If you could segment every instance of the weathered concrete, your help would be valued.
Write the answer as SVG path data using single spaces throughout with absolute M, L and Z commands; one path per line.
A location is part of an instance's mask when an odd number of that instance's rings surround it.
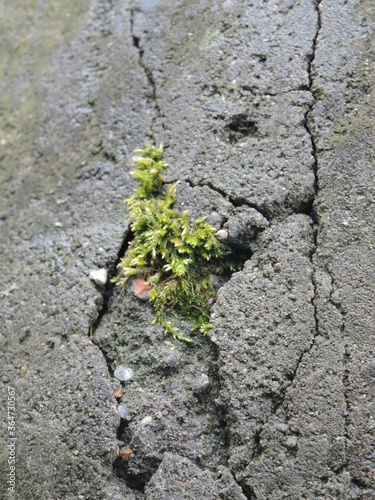
M 167 453 L 164 458 L 158 470 L 149 483 L 146 489 L 146 498 L 150 500 L 157 500 L 161 498 L 172 498 L 176 500 L 183 499 L 195 499 L 201 495 L 210 500 L 218 499 L 233 500 L 245 500 L 246 498 L 242 493 L 240 488 L 233 479 L 232 475 L 228 469 L 224 467 L 219 468 L 216 479 L 206 470 L 202 470 L 186 458 Z
M 109 267 L 115 261 L 128 227 L 124 219 L 124 197 L 132 191 L 125 165 L 129 165 L 128 146 L 131 150 L 144 140 L 144 130 L 148 129 L 146 78 L 137 66 L 138 54 L 132 43 L 129 12 L 119 4 L 115 10 L 104 3 L 65 2 L 63 7 L 56 3 L 47 5 L 9 2 L 6 6 L 7 16 L 1 18 L 7 36 L 1 40 L 8 56 L 2 69 L 3 84 L 7 84 L 2 95 L 2 143 L 1 250 L 2 256 L 1 291 L 5 292 L 13 285 L 18 288 L 1 299 L 3 315 L 1 342 L 2 402 L 6 400 L 7 386 L 15 386 L 17 395 L 17 498 L 77 498 L 80 494 L 88 498 L 137 498 L 125 484 L 113 478 L 111 465 L 116 455 L 116 431 L 119 421 L 107 365 L 101 352 L 88 338 L 89 327 L 97 316 L 103 295 L 88 278 L 90 269 Z M 113 74 L 110 69 L 125 51 L 126 56 Z M 100 51 L 110 43 L 109 32 L 113 32 L 111 54 Z M 0 497 L 5 498 L 7 484 L 2 480 Z M 6 435 L 6 418 L 1 418 L 2 436 Z M 2 447 L 2 471 L 6 465 L 6 450 Z M 122 133 L 128 138 L 124 145 Z M 138 113 L 137 126 L 133 122 Z
M 1 333 L 1 398 L 6 402 L 8 386 L 17 388 L 17 495 L 8 494 L 6 481 L 0 482 L 1 498 L 166 498 L 190 499 L 202 494 L 212 498 L 375 498 L 373 387 L 374 200 L 370 190 L 374 183 L 374 44 L 375 12 L 371 0 L 242 2 L 238 0 L 114 1 L 6 2 L 2 17 L 1 104 L 1 268 L 0 303 L 4 312 Z M 178 207 L 228 230 L 228 243 L 249 256 L 244 268 L 220 289 L 212 315 L 213 329 L 207 338 L 193 334 L 194 346 L 174 342 L 152 324 L 152 310 L 147 301 L 134 296 L 131 283 L 121 291 L 95 286 L 89 279 L 89 270 L 106 268 L 112 276 L 117 258 L 125 249 L 129 231 L 123 202 L 135 184 L 129 175 L 132 150 L 145 144 L 150 134 L 165 147 L 166 183 L 178 181 Z M 134 369 L 134 377 L 122 385 L 112 375 L 118 364 Z M 1 450 L 2 477 L 6 477 L 7 451 Z M 6 416 L 1 419 L 1 437 L 7 438 Z M 188 322 L 179 323 L 188 332 Z

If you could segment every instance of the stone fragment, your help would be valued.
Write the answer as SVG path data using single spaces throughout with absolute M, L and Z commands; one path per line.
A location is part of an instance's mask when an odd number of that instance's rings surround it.
M 228 243 L 240 248 L 248 249 L 250 247 L 250 243 L 255 239 L 258 232 L 267 228 L 269 224 L 267 219 L 262 214 L 252 207 L 244 206 L 237 207 L 234 215 L 230 216 L 224 227 L 227 231 L 228 237 Z
M 141 420 L 140 425 L 143 427 L 147 426 L 151 424 L 153 420 L 151 416 L 150 417 L 149 415 L 145 417 Z
M 122 419 L 128 420 L 129 418 L 129 414 L 125 406 L 121 405 L 119 405 L 117 410 L 119 415 Z
M 196 392 L 202 392 L 206 390 L 209 387 L 210 383 L 209 378 L 207 375 L 207 374 L 202 373 L 195 383 L 195 387 L 194 387 Z
M 95 270 L 91 270 L 89 276 L 90 280 L 93 280 L 96 284 L 100 286 L 104 286 L 105 285 L 107 281 L 108 273 L 106 269 L 102 268 L 102 269 Z
M 226 230 L 222 229 L 218 231 L 217 232 L 217 236 L 219 240 L 226 240 L 228 237 L 228 232 Z
M 114 375 L 118 380 L 123 381 L 127 381 L 132 379 L 134 374 L 134 372 L 131 368 L 120 365 L 115 369 L 114 374 Z
M 297 445 L 297 437 L 295 436 L 288 436 L 285 443 L 288 448 L 295 448 Z

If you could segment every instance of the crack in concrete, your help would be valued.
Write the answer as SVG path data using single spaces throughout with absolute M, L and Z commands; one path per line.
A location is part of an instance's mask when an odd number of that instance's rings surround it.
M 254 203 L 249 202 L 242 198 L 234 198 L 227 194 L 225 191 L 215 187 L 211 182 L 199 183 L 195 183 L 188 178 L 183 181 L 193 187 L 207 187 L 213 191 L 219 194 L 228 201 L 235 207 L 247 206 L 253 208 L 263 216 L 269 222 L 270 220 L 262 209 L 260 209 L 258 205 Z
M 98 310 L 98 315 L 96 319 L 90 327 L 89 332 L 90 339 L 98 327 L 103 317 L 107 312 L 110 299 L 113 294 L 113 291 L 115 286 L 112 280 L 116 275 L 118 265 L 121 260 L 124 256 L 130 242 L 133 237 L 129 226 L 125 231 L 121 245 L 116 258 L 112 265 L 109 268 L 107 281 L 105 285 L 104 290 L 102 294 L 103 301 L 101 306 Z M 110 371 L 110 364 L 102 350 L 99 348 L 106 360 L 109 371 Z
M 161 109 L 158 102 L 156 88 L 156 84 L 151 68 L 146 64 L 144 54 L 145 56 L 145 50 L 141 44 L 141 39 L 135 35 L 134 29 L 134 25 L 135 17 L 137 10 L 132 8 L 130 11 L 130 31 L 132 38 L 133 42 L 133 46 L 137 49 L 139 56 L 139 65 L 143 70 L 147 79 L 149 86 L 151 90 L 151 98 L 149 99 L 149 103 L 155 110 L 155 114 L 151 121 L 151 128 L 150 126 L 151 135 L 153 135 L 153 131 L 154 125 L 156 121 L 161 115 Z
M 311 280 L 313 287 L 314 295 L 311 300 L 314 310 L 315 331 L 314 336 L 308 348 L 302 352 L 290 377 L 290 381 L 281 391 L 273 405 L 271 413 L 261 425 L 255 434 L 256 445 L 253 451 L 253 458 L 260 456 L 263 450 L 260 444 L 260 439 L 264 428 L 272 417 L 283 404 L 290 388 L 293 384 L 297 376 L 298 371 L 305 356 L 313 349 L 316 339 L 320 334 L 319 317 L 318 309 L 316 301 L 317 292 L 316 269 L 314 263 L 314 256 L 317 251 L 318 243 L 317 241 L 319 228 L 317 218 L 315 212 L 315 205 L 318 195 L 319 189 L 317 149 L 314 135 L 309 125 L 309 116 L 315 104 L 316 100 L 313 90 L 313 83 L 312 68 L 315 57 L 316 50 L 319 33 L 322 25 L 320 6 L 322 0 L 315 1 L 313 0 L 317 14 L 317 26 L 315 35 L 312 44 L 312 49 L 307 68 L 309 84 L 307 90 L 313 95 L 314 100 L 309 106 L 305 114 L 303 125 L 310 138 L 311 142 L 312 153 L 314 158 L 313 166 L 314 174 L 314 197 L 305 213 L 310 216 L 315 225 L 314 232 L 314 248 L 309 257 L 312 268 Z
M 134 34 L 134 19 L 137 11 L 133 8 L 130 12 L 130 27 L 133 44 L 139 55 L 139 64 L 144 72 L 151 91 L 148 103 L 154 108 L 155 113 L 151 121 L 151 132 L 157 119 L 163 116 L 157 98 L 156 83 L 152 71 L 145 62 L 145 50 L 141 43 L 141 39 Z M 309 353 L 315 344 L 315 340 L 319 333 L 319 319 L 317 305 L 315 299 L 317 290 L 314 267 L 313 266 L 312 281 L 315 294 L 311 301 L 314 307 L 315 329 L 315 334 L 310 345 L 300 356 L 297 362 L 296 367 L 290 379 L 290 383 L 284 388 L 278 400 L 274 405 L 271 414 L 256 433 L 257 448 L 261 449 L 260 442 L 260 437 L 264 427 L 280 406 L 282 406 L 289 389 L 293 385 L 304 356 Z M 99 325 L 102 318 L 108 310 L 108 305 L 114 286 L 110 279 L 115 275 L 117 265 L 125 253 L 132 236 L 129 228 L 125 235 L 116 260 L 111 268 L 108 281 L 103 294 L 103 303 L 98 313 L 98 317 L 90 329 L 90 336 Z M 313 103 L 308 108 L 304 117 L 304 126 L 311 140 L 312 153 L 314 157 L 313 167 L 314 171 L 314 198 L 304 212 L 309 214 L 313 221 L 317 224 L 314 209 L 319 189 L 317 149 L 314 136 L 309 126 L 308 119 L 316 101 L 315 98 Z M 225 191 L 215 187 L 210 182 L 195 183 L 189 179 L 183 179 L 192 187 L 207 187 L 224 197 L 235 207 L 247 206 L 253 208 L 270 222 L 270 218 L 256 203 L 251 203 L 244 199 L 229 196 Z M 312 65 L 314 61 L 317 42 L 321 26 L 320 4 L 322 0 L 317 2 L 313 0 L 317 10 L 317 27 L 312 46 L 312 52 L 308 64 L 308 74 L 309 84 L 306 89 L 314 96 L 313 89 Z M 229 435 L 225 415 L 226 411 L 218 402 L 219 410 L 222 415 L 221 421 L 226 443 L 226 448 L 229 449 Z M 317 250 L 317 242 L 318 226 L 314 232 L 314 249 L 310 256 L 310 261 L 313 265 L 313 257 Z M 233 474 L 234 478 L 239 485 L 247 498 L 254 498 L 253 492 L 247 490 L 238 482 Z M 220 389 L 216 392 L 220 394 L 221 388 L 219 370 L 217 364 L 214 369 Z M 345 458 L 346 456 L 346 434 L 345 436 Z M 254 449 L 254 458 L 258 454 Z M 123 424 L 120 420 L 119 429 Z M 218 352 L 214 357 L 218 358 Z M 109 369 L 109 363 L 107 359 L 107 364 Z M 349 406 L 347 400 L 347 411 Z
M 346 470 L 348 463 L 347 454 L 349 435 L 349 418 L 350 412 L 349 389 L 349 369 L 346 368 L 349 363 L 350 357 L 345 341 L 345 337 L 344 335 L 346 326 L 345 319 L 346 312 L 342 307 L 341 303 L 336 300 L 334 296 L 335 288 L 335 281 L 331 272 L 328 268 L 327 272 L 331 279 L 330 301 L 337 309 L 340 313 L 342 318 L 342 323 L 340 328 L 342 341 L 344 346 L 343 363 L 343 373 L 342 380 L 344 391 L 345 406 L 344 419 L 344 462 L 336 474 L 338 474 Z
M 310 255 L 310 261 L 312 268 L 312 274 L 311 279 L 315 296 L 310 300 L 314 308 L 315 332 L 314 337 L 310 345 L 301 355 L 291 378 L 291 382 L 284 392 L 283 401 L 288 389 L 293 383 L 305 355 L 311 351 L 315 344 L 316 337 L 320 334 L 319 319 L 318 309 L 316 300 L 317 294 L 317 290 L 316 269 L 314 263 L 314 255 L 316 254 L 318 246 L 318 237 L 319 227 L 315 211 L 315 206 L 319 190 L 318 165 L 318 158 L 315 138 L 309 124 L 309 116 L 313 109 L 316 102 L 313 89 L 313 81 L 312 68 L 315 58 L 318 39 L 322 24 L 320 6 L 322 0 L 317 1 L 313 0 L 317 14 L 317 26 L 315 35 L 312 44 L 312 49 L 307 68 L 309 84 L 309 90 L 315 100 L 309 105 L 305 114 L 304 127 L 310 137 L 313 157 L 314 157 L 313 167 L 314 173 L 314 198 L 311 203 L 310 211 L 309 215 L 315 224 L 314 237 L 314 248 Z

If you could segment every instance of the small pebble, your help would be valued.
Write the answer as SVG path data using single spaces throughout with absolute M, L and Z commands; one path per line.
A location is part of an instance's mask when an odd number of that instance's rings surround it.
M 222 229 L 220 230 L 216 232 L 218 233 L 216 233 L 219 240 L 226 240 L 228 237 L 228 232 L 226 230 Z
M 211 223 L 212 222 L 221 223 L 223 219 L 223 217 L 216 211 L 212 211 L 209 217 Z
M 151 416 L 147 416 L 145 417 L 140 421 L 140 425 L 142 426 L 146 426 L 152 423 L 152 419 L 153 420 Z
M 28 368 L 28 362 L 26 361 L 21 368 L 21 378 L 25 378 L 27 374 Z
M 146 296 L 147 292 L 151 289 L 151 287 L 145 280 L 141 279 L 138 279 L 134 281 L 134 294 L 140 298 L 142 298 L 145 293 Z
M 195 384 L 195 390 L 199 392 L 201 392 L 208 388 L 210 384 L 209 377 L 205 374 L 201 374 Z
M 277 423 L 276 428 L 279 430 L 284 433 L 288 430 L 288 425 L 281 423 L 279 424 L 278 425 Z
M 119 415 L 122 419 L 128 420 L 129 418 L 129 414 L 127 410 L 124 405 L 119 405 L 117 410 Z
M 127 445 L 124 450 L 120 450 L 122 451 L 118 454 L 125 460 L 128 461 L 130 457 L 130 456 L 134 454 L 133 450 L 131 449 L 129 445 Z
M 293 436 L 288 436 L 286 440 L 286 446 L 290 448 L 295 448 L 297 445 L 297 437 Z
M 108 273 L 106 269 L 97 269 L 99 270 L 94 270 L 90 271 L 89 276 L 90 279 L 94 281 L 97 285 L 102 286 L 106 284 L 107 280 Z
M 120 365 L 115 369 L 114 374 L 114 375 L 118 380 L 123 381 L 127 381 L 132 379 L 134 374 L 134 372 L 131 368 Z

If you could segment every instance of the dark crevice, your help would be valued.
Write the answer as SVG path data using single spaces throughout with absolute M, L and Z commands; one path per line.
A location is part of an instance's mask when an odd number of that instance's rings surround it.
M 93 337 L 92 339 L 93 334 L 99 326 L 103 317 L 108 311 L 110 299 L 112 297 L 115 285 L 111 280 L 117 275 L 117 268 L 119 263 L 124 256 L 131 240 L 133 239 L 133 235 L 129 228 L 128 228 L 125 234 L 119 251 L 115 261 L 110 268 L 108 272 L 108 278 L 103 293 L 103 300 L 96 319 L 89 329 L 89 335 L 95 344 Z M 117 456 L 112 465 L 114 471 L 118 477 L 124 478 L 127 485 L 131 488 L 144 492 L 144 483 L 140 482 L 138 478 L 132 477 L 126 474 L 127 464 L 126 460 L 120 456 Z M 117 439 L 119 440 L 123 437 L 129 422 L 121 417 L 116 434 Z M 110 376 L 113 377 L 113 372 L 111 368 L 111 363 L 103 350 L 99 347 L 106 361 Z
M 271 417 L 276 414 L 277 410 L 283 405 L 289 389 L 294 383 L 298 372 L 305 355 L 309 353 L 314 347 L 317 336 L 320 335 L 319 314 L 317 303 L 317 290 L 316 273 L 314 263 L 314 257 L 317 250 L 319 226 L 315 208 L 319 190 L 318 165 L 318 161 L 316 141 L 313 133 L 310 127 L 309 118 L 317 99 L 314 94 L 313 85 L 313 75 L 312 73 L 318 38 L 321 27 L 321 17 L 320 6 L 321 0 L 314 2 L 317 14 L 317 29 L 312 44 L 312 48 L 307 67 L 308 75 L 308 87 L 304 86 L 298 89 L 308 91 L 313 95 L 314 100 L 308 107 L 304 116 L 304 121 L 303 125 L 310 138 L 313 158 L 314 183 L 313 190 L 314 194 L 309 202 L 302 205 L 298 213 L 304 213 L 310 216 L 315 225 L 314 232 L 314 243 L 313 250 L 309 256 L 312 269 L 311 279 L 315 296 L 311 300 L 313 307 L 314 323 L 315 321 L 314 335 L 308 347 L 301 353 L 293 371 L 288 377 L 288 383 L 277 396 L 273 400 L 272 410 L 270 415 L 257 431 L 254 437 L 255 443 L 254 458 L 261 456 L 264 451 L 261 444 L 261 435 L 264 428 Z M 235 206 L 240 206 L 244 204 L 251 206 L 257 210 L 266 218 L 271 219 L 258 206 L 250 204 L 241 199 L 231 199 L 222 191 L 208 184 L 210 188 L 218 192 L 227 198 Z M 245 483 L 239 482 L 247 499 L 257 498 L 255 491 Z
M 244 484 L 241 486 L 244 496 L 249 500 L 253 500 L 257 498 L 257 497 L 253 488 L 246 484 Z
M 321 17 L 320 6 L 321 0 L 318 0 L 315 4 L 317 15 L 317 29 L 313 41 L 311 54 L 308 59 L 307 72 L 308 70 L 308 89 L 314 98 L 313 102 L 309 105 L 304 117 L 304 127 L 310 138 L 313 158 L 314 186 L 315 197 L 311 201 L 309 208 L 310 212 L 309 214 L 316 224 L 317 220 L 315 209 L 315 205 L 319 190 L 318 167 L 318 162 L 316 140 L 309 123 L 309 117 L 317 100 L 313 88 L 313 74 L 312 74 L 316 51 L 318 38 L 321 28 Z
M 226 455 L 226 465 L 228 465 L 230 441 L 229 428 L 227 422 L 227 411 L 220 399 L 220 395 L 223 391 L 222 380 L 219 373 L 219 346 L 211 340 L 211 349 L 212 361 L 210 371 L 210 377 L 215 383 L 215 387 L 216 397 L 214 401 L 216 405 L 218 419 L 221 426 L 224 438 L 224 447 L 227 451 Z M 253 490 L 245 485 L 241 484 L 241 482 L 237 480 L 233 471 L 232 472 L 233 478 L 241 488 L 244 495 L 248 500 L 256 498 Z
M 343 380 L 345 403 L 346 406 L 344 414 L 344 464 L 343 469 L 346 469 L 348 462 L 348 452 L 349 430 L 349 417 L 351 408 L 349 401 L 349 371 L 348 364 L 349 366 L 350 356 L 343 337 L 343 341 L 345 346 L 344 358 L 343 373 Z M 342 335 L 344 338 L 345 323 L 343 323 L 341 329 Z
M 264 217 L 269 221 L 269 216 L 263 210 L 259 208 L 259 206 L 253 203 L 247 201 L 246 199 L 238 197 L 239 198 L 232 197 L 223 190 L 214 186 L 210 181 L 206 181 L 199 183 L 195 183 L 189 179 L 184 179 L 184 181 L 192 187 L 209 187 L 213 191 L 219 194 L 228 201 L 235 207 L 247 206 L 256 210 Z
M 281 404 L 283 403 L 288 388 L 293 384 L 299 368 L 304 356 L 310 352 L 314 345 L 316 337 L 320 334 L 319 319 L 319 315 L 316 301 L 317 295 L 317 290 L 316 275 L 314 261 L 314 257 L 317 250 L 318 242 L 318 234 L 319 228 L 317 224 L 317 219 L 315 209 L 316 202 L 319 190 L 318 167 L 318 161 L 315 137 L 309 125 L 309 117 L 312 111 L 316 101 L 313 89 L 313 77 L 312 73 L 315 57 L 318 37 L 321 27 L 321 17 L 320 6 L 321 0 L 314 2 L 317 14 L 317 29 L 313 40 L 311 53 L 309 57 L 307 69 L 308 73 L 308 89 L 314 98 L 313 102 L 309 105 L 304 117 L 304 127 L 310 138 L 313 158 L 314 186 L 314 197 L 305 209 L 304 213 L 308 214 L 316 225 L 314 231 L 314 248 L 310 255 L 310 260 L 312 268 L 312 274 L 311 279 L 314 292 L 314 295 L 311 301 L 314 308 L 314 314 L 315 328 L 314 337 L 308 348 L 301 354 L 294 371 L 290 378 L 290 384 L 284 392 Z
M 124 434 L 125 430 L 127 427 L 129 422 L 126 420 L 122 418 L 121 417 L 119 428 L 118 426 L 117 435 L 117 439 L 120 440 L 121 440 Z
M 226 413 L 225 408 L 222 404 L 220 399 L 220 395 L 223 389 L 219 372 L 219 347 L 213 342 L 211 342 L 212 363 L 210 373 L 210 377 L 215 381 L 215 385 L 217 389 L 217 394 L 214 400 L 217 410 L 220 424 L 222 428 L 224 437 L 224 445 L 226 450 L 229 448 L 230 440 L 228 432 L 228 428 L 226 418 Z
M 125 232 L 121 246 L 116 258 L 115 262 L 113 263 L 108 271 L 108 276 L 106 284 L 102 293 L 103 299 L 101 307 L 98 312 L 98 316 L 91 326 L 89 332 L 90 338 L 95 331 L 98 327 L 103 317 L 107 312 L 110 299 L 113 294 L 113 292 L 115 285 L 111 280 L 117 275 L 117 267 L 120 261 L 124 256 L 129 244 L 133 237 L 133 235 L 129 228 Z M 110 364 L 107 359 L 108 368 Z
M 307 69 L 309 82 L 308 89 L 314 98 L 313 102 L 309 105 L 304 117 L 304 127 L 310 138 L 313 158 L 314 186 L 314 196 L 310 203 L 305 208 L 304 213 L 310 216 L 315 225 L 314 234 L 314 243 L 313 250 L 310 254 L 310 261 L 312 268 L 312 274 L 311 279 L 314 292 L 314 296 L 311 300 L 314 310 L 314 321 L 315 323 L 314 336 L 308 348 L 302 352 L 298 360 L 295 368 L 289 378 L 290 382 L 284 389 L 281 399 L 274 408 L 274 414 L 279 407 L 283 405 L 287 392 L 293 384 L 304 356 L 310 352 L 314 346 L 316 338 L 320 333 L 319 318 L 319 314 L 316 300 L 317 296 L 317 289 L 316 274 L 314 262 L 314 257 L 317 250 L 318 242 L 318 235 L 319 229 L 315 210 L 315 206 L 319 191 L 318 164 L 317 150 L 315 138 L 309 124 L 309 116 L 312 111 L 316 101 L 313 90 L 313 80 L 312 69 L 315 58 L 318 37 L 321 27 L 321 19 L 320 6 L 321 0 L 315 3 L 317 15 L 317 29 L 313 40 L 311 54 L 309 57 Z
M 331 279 L 331 283 L 330 302 L 337 308 L 340 313 L 342 318 L 341 331 L 341 338 L 345 349 L 343 356 L 343 372 L 342 381 L 344 392 L 345 405 L 344 418 L 344 461 L 341 467 L 336 473 L 338 474 L 346 469 L 348 463 L 347 456 L 347 452 L 349 436 L 349 417 L 351 410 L 351 406 L 349 400 L 349 370 L 348 366 L 350 361 L 350 355 L 347 348 L 348 347 L 345 342 L 345 317 L 346 313 L 341 304 L 334 296 L 334 293 L 336 288 L 334 278 L 329 269 L 327 271 Z
M 123 479 L 126 484 L 129 488 L 134 489 L 143 493 L 147 482 L 139 476 L 135 474 L 129 473 L 128 468 L 128 463 L 121 455 L 117 456 L 112 465 L 117 477 Z
M 137 11 L 133 9 L 130 12 L 130 29 L 132 37 L 133 42 L 133 46 L 137 49 L 139 56 L 139 65 L 143 70 L 147 79 L 149 86 L 151 90 L 151 95 L 149 100 L 149 104 L 155 109 L 155 115 L 152 120 L 150 129 L 153 135 L 154 130 L 153 130 L 155 122 L 161 115 L 161 110 L 157 100 L 156 83 L 151 69 L 147 65 L 145 61 L 145 51 L 141 43 L 141 39 L 135 35 L 134 30 L 134 24 L 135 16 Z

